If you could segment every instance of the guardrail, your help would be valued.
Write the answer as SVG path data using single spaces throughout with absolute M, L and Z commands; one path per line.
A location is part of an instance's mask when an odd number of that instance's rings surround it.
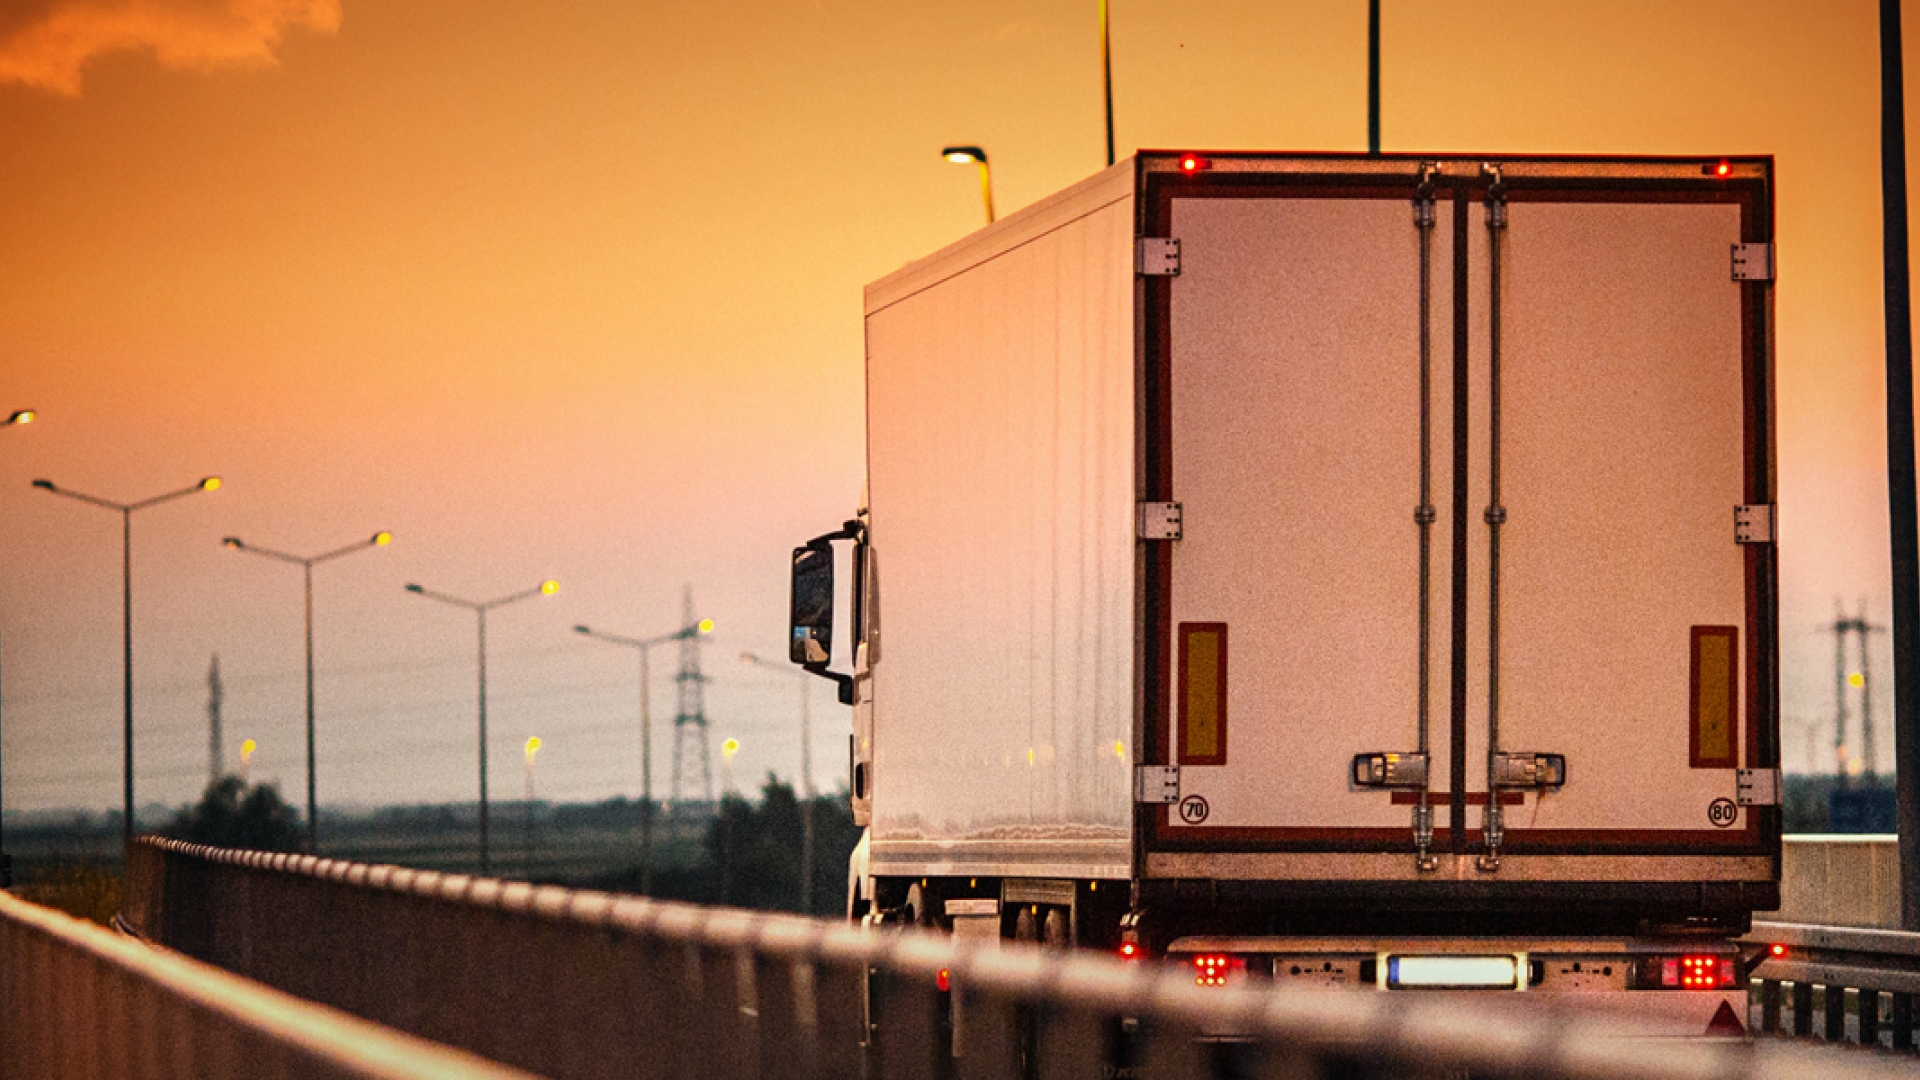
M 1760 1032 L 1813 1038 L 1819 1017 L 1819 1036 L 1829 1042 L 1849 1042 L 1911 1052 L 1915 1047 L 1914 1000 L 1920 989 L 1920 934 L 1897 931 L 1756 921 L 1748 941 L 1785 947 L 1785 956 L 1765 960 L 1756 970 L 1753 991 L 1761 1006 Z
M 287 1080 L 336 1080 L 377 1078 L 435 1080 L 521 1080 L 527 1073 L 382 1028 L 374 1023 L 301 1001 L 201 963 L 142 944 L 0 891 L 0 1078 L 100 1078 L 104 1080 L 166 1080 L 211 1077 L 273 1076 Z
M 149 937 L 301 996 L 538 1073 L 563 1078 L 866 1078 L 884 1080 L 1149 1077 L 1160 1080 L 1231 1075 L 1539 1077 L 1543 1080 L 1685 1080 L 1912 1075 L 1908 1062 L 1783 1045 L 1635 1042 L 1631 1028 L 1544 1001 L 1393 994 L 1278 992 L 1258 986 L 1198 987 L 1186 972 L 1023 946 L 982 947 L 919 931 L 871 932 L 852 925 L 289 855 L 233 852 L 145 838 L 130 849 L 127 922 Z

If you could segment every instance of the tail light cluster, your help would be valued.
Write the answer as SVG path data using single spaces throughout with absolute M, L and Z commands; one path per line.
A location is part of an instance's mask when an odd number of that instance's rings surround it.
M 1216 953 L 1195 954 L 1191 960 L 1194 967 L 1196 986 L 1224 986 L 1232 978 L 1244 975 L 1247 967 L 1245 958 Z
M 1636 989 L 1693 990 L 1722 990 L 1737 986 L 1739 962 L 1737 957 L 1717 954 L 1689 954 L 1680 956 L 1648 957 L 1640 960 Z

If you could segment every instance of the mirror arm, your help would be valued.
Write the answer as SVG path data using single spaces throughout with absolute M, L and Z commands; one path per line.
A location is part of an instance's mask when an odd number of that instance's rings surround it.
M 854 677 L 849 674 L 831 671 L 826 664 L 804 665 L 803 670 L 833 682 L 837 688 L 837 698 L 841 705 L 853 705 Z
M 828 544 L 836 540 L 851 540 L 864 542 L 864 528 L 858 520 L 847 520 L 840 530 L 821 535 L 809 541 L 805 546 L 812 547 L 824 544 Z

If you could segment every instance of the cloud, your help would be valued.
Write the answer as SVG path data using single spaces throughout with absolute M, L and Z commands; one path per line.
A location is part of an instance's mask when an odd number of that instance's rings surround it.
M 83 67 L 93 58 L 113 51 L 150 50 L 164 67 L 203 71 L 226 67 L 260 68 L 276 64 L 275 50 L 289 30 L 335 33 L 341 20 L 340 0 L 0 0 L 0 83 L 16 83 L 67 95 L 79 95 Z

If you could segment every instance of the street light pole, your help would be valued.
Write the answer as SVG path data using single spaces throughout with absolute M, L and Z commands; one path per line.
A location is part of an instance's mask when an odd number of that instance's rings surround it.
M 702 620 L 696 624 L 668 634 L 645 639 L 632 638 L 596 631 L 585 625 L 575 625 L 574 630 L 580 634 L 600 641 L 636 649 L 639 654 L 639 716 L 642 750 L 642 818 L 640 891 L 644 895 L 650 894 L 653 802 L 651 779 L 650 651 L 655 646 L 712 632 L 712 620 Z
M 0 890 L 7 890 L 12 886 L 11 859 L 5 852 L 4 839 L 4 784 L 0 781 Z M 14 411 L 1 426 L 25 425 L 32 422 L 37 415 L 33 409 Z M 0 764 L 0 778 L 4 773 L 4 767 Z
M 47 479 L 32 480 L 32 487 L 91 505 L 119 512 L 123 519 L 123 790 L 124 801 L 123 842 L 130 845 L 134 834 L 133 672 L 132 665 L 130 526 L 132 512 L 202 491 L 215 491 L 221 486 L 220 478 L 209 476 L 191 486 L 130 504 L 124 504 L 59 487 Z
M 801 913 L 811 914 L 814 845 L 813 802 L 815 795 L 811 771 L 810 726 L 810 708 L 812 673 L 795 669 L 788 665 L 769 662 L 750 652 L 743 652 L 740 657 L 743 663 L 788 675 L 798 675 L 800 695 L 801 789 L 800 805 L 802 830 L 801 885 Z
M 1102 70 L 1105 114 L 1106 164 L 1111 167 L 1116 161 L 1114 134 L 1108 0 L 1099 0 L 1099 14 Z
M 428 590 L 415 583 L 407 583 L 406 590 L 421 596 L 474 611 L 477 618 L 478 672 L 479 802 L 479 858 L 481 875 L 489 873 L 489 814 L 487 760 L 486 668 L 485 617 L 488 610 L 536 596 L 554 595 L 560 586 L 556 580 L 549 579 L 534 588 L 490 601 L 475 602 Z
M 315 716 L 315 685 L 312 570 L 315 565 L 372 547 L 384 546 L 391 542 L 391 533 L 383 530 L 372 535 L 369 539 L 316 556 L 303 557 L 245 543 L 241 538 L 230 536 L 223 539 L 222 544 L 229 549 L 248 552 L 303 567 L 304 583 L 304 617 L 306 717 L 308 851 L 317 855 L 317 804 Z

